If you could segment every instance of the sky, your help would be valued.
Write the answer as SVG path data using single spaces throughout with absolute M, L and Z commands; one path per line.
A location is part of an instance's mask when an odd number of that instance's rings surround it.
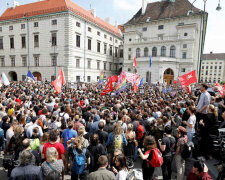
M 110 23 L 113 25 L 117 24 L 117 25 L 126 23 L 130 19 L 131 19 L 134 14 L 141 8 L 142 0 L 71 0 L 80 6 L 88 10 L 91 7 L 96 8 L 96 12 L 97 16 L 103 19 L 110 17 Z M 206 6 L 206 10 L 209 14 L 207 26 L 206 40 L 205 43 L 204 53 L 211 53 L 209 52 L 218 53 L 225 53 L 225 0 L 220 0 L 220 2 L 222 9 L 221 11 L 215 11 L 218 4 L 219 0 L 207 0 Z M 11 8 L 13 0 L 0 0 L 0 15 L 7 9 L 7 2 Z M 204 0 L 196 0 L 194 6 L 198 8 L 203 10 L 204 6 Z M 39 1 L 37 0 L 17 0 L 20 5 L 25 4 L 32 2 Z M 161 1 L 159 0 L 147 0 L 150 2 Z M 188 1 L 192 2 L 195 0 L 190 0 Z

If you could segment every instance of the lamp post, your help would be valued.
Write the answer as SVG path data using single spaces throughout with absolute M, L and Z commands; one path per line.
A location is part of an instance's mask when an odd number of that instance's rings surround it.
M 203 46 L 204 46 L 203 42 L 205 34 L 204 31 L 205 33 L 204 29 L 205 31 L 205 20 L 206 10 L 206 6 L 207 0 L 203 0 L 204 4 L 203 19 L 202 30 L 201 45 L 201 52 L 200 56 L 199 69 L 198 80 L 200 84 L 201 80 L 201 67 L 202 63 L 203 51 Z M 220 11 L 222 9 L 220 5 L 220 0 L 219 1 L 218 5 L 216 9 L 218 11 Z M 194 0 L 192 4 L 192 8 L 193 6 L 193 4 L 198 0 Z M 191 10 L 192 12 L 192 9 Z

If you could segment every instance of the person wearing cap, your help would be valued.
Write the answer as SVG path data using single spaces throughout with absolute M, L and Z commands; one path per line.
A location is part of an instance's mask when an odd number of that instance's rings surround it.
M 180 126 L 178 128 L 178 138 L 176 151 L 175 156 L 175 160 L 177 171 L 177 180 L 183 180 L 185 169 L 185 160 L 181 157 L 181 153 L 183 149 L 185 144 L 188 142 L 187 131 L 184 127 Z

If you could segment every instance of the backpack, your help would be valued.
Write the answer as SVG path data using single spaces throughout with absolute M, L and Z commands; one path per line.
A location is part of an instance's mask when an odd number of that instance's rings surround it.
M 185 143 L 182 151 L 181 152 L 181 157 L 185 160 L 189 158 L 190 158 L 191 155 L 193 150 L 194 146 L 193 142 L 189 142 Z
M 80 154 L 77 153 L 75 149 L 73 149 L 73 152 L 75 156 L 74 157 L 73 163 L 72 166 L 72 171 L 77 175 L 78 175 L 82 174 L 85 169 L 86 162 L 86 158 L 85 153 L 86 155 L 86 149 L 83 149 L 83 152 Z
M 115 136 L 114 137 L 114 149 L 122 149 L 123 140 L 123 136 L 121 135 L 117 135 Z
M 140 122 L 138 120 L 137 122 L 138 125 L 137 130 L 137 140 L 141 140 L 143 138 L 144 134 L 144 128 L 141 124 L 140 126 Z
M 146 160 L 147 166 L 148 168 L 150 164 L 152 167 L 161 167 L 161 166 L 163 163 L 163 158 L 161 153 L 158 148 L 153 148 L 155 149 L 150 150 L 145 153 L 145 155 L 150 154 L 152 151 L 152 159 L 150 162 L 147 158 Z

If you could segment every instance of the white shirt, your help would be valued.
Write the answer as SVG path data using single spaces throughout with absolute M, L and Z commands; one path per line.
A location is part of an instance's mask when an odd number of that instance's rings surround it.
M 191 133 L 195 133 L 195 128 L 196 120 L 196 116 L 195 115 L 191 115 L 188 120 L 187 123 L 192 125 L 192 128 L 190 128 L 187 126 L 186 128 L 187 132 Z
M 14 131 L 10 129 L 9 128 L 6 132 L 6 139 L 8 143 L 14 134 Z
M 116 176 L 116 180 L 126 180 L 127 174 L 128 176 L 128 171 L 126 170 L 120 170 Z

